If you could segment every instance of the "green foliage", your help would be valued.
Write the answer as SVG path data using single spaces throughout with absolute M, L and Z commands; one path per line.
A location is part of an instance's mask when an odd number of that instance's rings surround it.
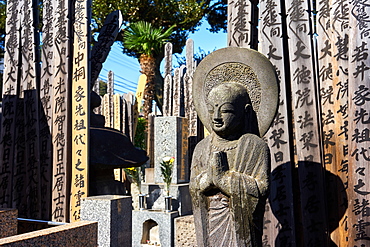
M 154 27 L 151 23 L 143 21 L 138 21 L 140 22 L 131 23 L 126 29 L 124 33 L 123 42 L 124 47 L 132 52 L 137 58 L 143 54 L 153 57 L 163 52 L 163 45 L 167 42 L 169 37 L 172 33 L 175 26 L 173 26 L 166 30 L 162 28 L 158 28 Z
M 167 196 L 169 196 L 169 190 L 172 179 L 172 177 L 174 158 L 172 157 L 164 157 L 162 160 L 160 168 L 163 179 L 163 180 L 165 183 L 166 184 Z
M 134 183 L 137 187 L 138 188 L 140 195 L 141 193 L 141 186 L 142 176 L 141 167 L 134 167 L 130 168 L 124 168 L 124 170 L 126 174 L 129 178 L 133 184 Z
M 130 23 L 134 23 L 140 21 L 145 21 L 151 23 L 154 27 L 166 30 L 172 26 L 176 25 L 170 38 L 174 48 L 174 53 L 181 53 L 183 46 L 184 46 L 189 32 L 194 32 L 201 23 L 201 20 L 205 15 L 212 27 L 210 31 L 216 32 L 222 29 L 226 30 L 226 16 L 221 15 L 226 12 L 226 4 L 227 0 L 143 0 L 93 0 L 92 11 L 92 16 L 97 25 L 98 30 L 101 28 L 106 17 L 109 13 L 115 10 L 120 10 L 123 16 L 123 21 L 125 26 L 129 26 Z M 123 40 L 123 34 L 118 37 L 119 42 Z M 132 56 L 129 50 L 124 50 L 124 52 Z
M 107 93 L 107 83 L 101 80 L 99 80 L 99 92 L 100 96 L 104 97 L 103 96 Z
M 136 129 L 135 137 L 134 138 L 134 142 L 135 146 L 140 148 L 144 150 L 146 150 L 145 136 L 146 134 L 146 119 L 142 117 L 139 117 Z

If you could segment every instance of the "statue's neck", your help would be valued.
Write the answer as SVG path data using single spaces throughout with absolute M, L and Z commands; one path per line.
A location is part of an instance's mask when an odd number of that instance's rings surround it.
M 214 137 L 215 141 L 217 141 L 221 143 L 226 143 L 231 141 L 235 141 L 239 139 L 241 136 L 241 134 L 236 134 L 224 136 L 216 134 L 217 133 L 214 133 Z
M 226 137 L 220 136 L 214 133 L 213 140 L 215 142 L 217 142 L 221 144 L 226 144 L 228 143 L 237 141 L 241 137 L 240 135 L 234 136 L 228 136 Z

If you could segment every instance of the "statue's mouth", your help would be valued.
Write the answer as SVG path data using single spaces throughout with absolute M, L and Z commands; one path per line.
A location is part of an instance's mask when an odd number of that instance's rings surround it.
M 213 125 L 216 127 L 222 127 L 223 126 L 223 122 L 221 121 L 213 121 Z

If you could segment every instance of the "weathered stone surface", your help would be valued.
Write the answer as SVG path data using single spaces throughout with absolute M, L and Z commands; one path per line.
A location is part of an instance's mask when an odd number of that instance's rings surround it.
M 127 247 L 131 246 L 132 214 L 132 198 L 128 196 L 104 195 L 106 196 L 96 196 L 83 198 L 81 202 L 81 219 L 83 220 L 98 221 L 98 242 L 99 246 L 127 246 Z
M 17 234 L 17 221 L 18 213 L 17 209 L 4 208 L 0 208 L 0 238 L 2 238 L 12 236 Z
M 175 247 L 197 247 L 194 220 L 194 216 L 192 215 L 187 215 L 189 216 L 184 216 L 176 218 L 175 221 Z
M 167 117 L 155 117 L 155 144 L 156 142 L 155 151 L 155 183 L 163 183 L 163 179 L 161 175 L 160 164 L 163 158 L 167 156 L 174 157 L 175 159 L 173 167 L 172 183 L 174 184 L 188 182 L 189 180 L 189 168 L 187 150 L 188 152 L 188 123 L 186 118 L 179 117 L 173 116 Z
M 97 222 L 81 221 L 72 223 L 53 227 L 46 229 L 0 239 L 0 246 L 12 247 L 35 246 L 48 246 L 63 247 L 67 246 L 84 247 L 97 247 L 97 238 L 98 226 Z
M 178 211 L 180 216 L 183 215 L 191 214 L 192 212 L 191 200 L 189 190 L 189 184 L 172 184 L 170 187 L 170 195 L 172 198 L 172 211 Z M 141 187 L 142 189 L 142 193 L 147 195 L 146 200 L 148 209 L 160 210 L 164 210 L 165 206 L 165 199 L 166 193 L 164 187 L 166 186 L 163 184 L 153 184 L 143 183 Z
M 275 114 L 277 105 L 277 85 L 273 68 L 267 59 L 260 54 L 245 49 L 235 48 L 227 48 L 212 53 L 210 59 L 202 61 L 195 73 L 193 92 L 197 92 L 194 102 L 199 116 L 205 126 L 210 130 L 211 134 L 197 144 L 193 156 L 191 170 L 190 191 L 192 197 L 197 243 L 198 247 L 215 246 L 229 247 L 246 246 L 253 247 L 262 245 L 263 217 L 269 187 L 270 165 L 270 155 L 268 145 L 258 136 L 265 133 Z M 274 107 L 266 110 L 266 106 Z M 265 95 L 272 98 L 265 99 Z M 257 63 L 260 67 L 255 67 Z
M 154 168 L 145 168 L 145 183 L 154 183 Z
M 198 66 L 194 74 L 193 83 L 193 91 L 194 103 L 199 117 L 202 122 L 209 131 L 211 130 L 211 120 L 208 116 L 206 97 L 209 93 L 211 88 L 221 83 L 228 82 L 235 82 L 244 85 L 247 89 L 257 116 L 260 136 L 264 135 L 275 115 L 278 101 L 278 86 L 274 67 L 267 58 L 260 53 L 246 48 L 229 47 L 217 50 L 208 55 Z M 261 98 L 263 102 L 261 105 Z
M 132 232 L 135 233 L 132 237 L 132 247 L 141 247 L 148 239 L 152 242 L 159 242 L 161 246 L 165 247 L 169 247 L 173 246 L 174 242 L 174 218 L 178 216 L 178 212 L 171 212 L 167 213 L 162 211 L 150 210 L 138 211 L 134 210 L 132 213 Z

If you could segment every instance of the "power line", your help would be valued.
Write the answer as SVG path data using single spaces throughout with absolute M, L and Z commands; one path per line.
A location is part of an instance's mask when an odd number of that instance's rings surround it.
M 134 85 L 136 85 L 138 84 L 134 82 L 124 78 L 116 74 L 114 74 L 114 77 L 116 77 L 128 82 Z M 103 69 L 103 70 L 108 72 L 110 71 L 104 68 Z M 103 77 L 107 77 L 108 76 L 102 75 Z

